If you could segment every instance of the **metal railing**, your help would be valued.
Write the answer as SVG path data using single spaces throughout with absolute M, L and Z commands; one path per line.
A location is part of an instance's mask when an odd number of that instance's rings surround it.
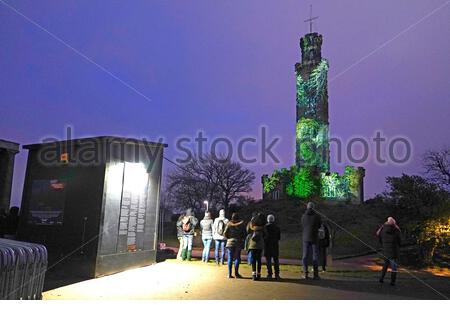
M 33 300 L 42 299 L 42 293 L 48 260 L 47 250 L 45 246 L 39 244 L 29 243 L 5 239 L 0 239 L 0 299 L 7 300 Z

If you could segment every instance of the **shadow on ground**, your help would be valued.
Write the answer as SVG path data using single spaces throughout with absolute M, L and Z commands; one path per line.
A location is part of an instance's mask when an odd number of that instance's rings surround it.
M 348 278 L 341 273 L 331 274 L 323 276 L 321 280 L 284 280 L 294 282 L 302 285 L 315 286 L 334 289 L 365 293 L 373 293 L 386 295 L 387 299 L 399 296 L 415 299 L 447 299 L 450 295 L 450 279 L 445 277 L 440 277 L 421 274 L 414 277 L 410 275 L 400 273 L 395 286 L 390 286 L 390 274 L 387 275 L 384 284 L 378 282 L 378 272 L 367 272 L 361 277 L 354 277 Z

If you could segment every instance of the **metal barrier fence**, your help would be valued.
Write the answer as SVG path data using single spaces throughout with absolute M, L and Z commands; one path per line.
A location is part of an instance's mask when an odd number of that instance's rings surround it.
M 42 299 L 42 293 L 48 260 L 47 250 L 44 245 L 22 242 L 0 238 L 0 299 L 19 300 L 19 299 L 30 300 Z

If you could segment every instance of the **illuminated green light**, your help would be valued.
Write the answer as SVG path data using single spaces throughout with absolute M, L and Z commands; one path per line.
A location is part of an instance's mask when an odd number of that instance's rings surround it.
M 274 190 L 280 180 L 280 175 L 278 171 L 274 171 L 274 172 L 271 176 L 264 179 L 263 184 L 263 189 L 265 193 L 268 193 Z
M 303 167 L 299 169 L 295 166 L 290 170 L 291 177 L 290 181 L 286 184 L 286 193 L 290 196 L 301 198 L 307 198 L 316 194 L 320 187 L 318 179 L 314 177 L 312 173 L 311 168 Z
M 327 82 L 328 62 L 326 59 L 322 59 L 321 61 L 314 69 L 307 80 L 303 79 L 301 74 L 297 74 L 297 95 L 296 99 L 298 108 L 306 108 L 305 115 L 310 116 L 314 116 L 316 112 L 317 105 L 324 96 L 327 91 Z
M 326 157 L 326 153 L 328 149 L 328 125 L 320 123 L 316 119 L 302 118 L 297 124 L 296 134 L 297 146 L 297 158 L 299 161 L 296 165 L 307 166 L 316 166 L 321 170 L 326 171 L 329 169 L 328 160 Z
M 327 199 L 344 200 L 359 199 L 364 170 L 346 166 L 344 174 L 330 173 L 329 154 L 329 136 L 327 92 L 327 77 L 329 66 L 327 59 L 322 59 L 317 63 L 317 47 L 321 45 L 321 38 L 313 34 L 309 34 L 301 39 L 302 56 L 304 65 L 296 66 L 297 73 L 296 82 L 296 97 L 297 113 L 296 136 L 296 165 L 288 169 L 277 170 L 269 177 L 263 178 L 263 193 L 270 193 L 276 189 L 285 192 L 289 197 L 306 198 L 317 196 Z
M 332 173 L 321 173 L 321 196 L 325 198 L 338 199 L 346 199 L 348 194 L 348 180 L 344 177 L 338 175 L 338 174 L 334 172 Z

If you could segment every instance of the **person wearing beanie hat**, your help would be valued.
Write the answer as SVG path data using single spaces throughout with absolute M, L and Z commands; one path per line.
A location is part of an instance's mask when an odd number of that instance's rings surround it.
M 219 216 L 214 220 L 213 227 L 213 238 L 215 242 L 215 260 L 218 265 L 224 264 L 225 248 L 226 243 L 226 239 L 224 235 L 225 229 L 229 221 L 225 216 L 225 210 L 221 209 L 219 212 Z
M 386 274 L 389 266 L 391 268 L 391 280 L 390 284 L 393 286 L 395 285 L 397 276 L 398 268 L 398 260 L 400 252 L 401 238 L 401 234 L 400 229 L 397 224 L 393 217 L 389 217 L 385 223 L 381 226 L 377 232 L 377 236 L 378 236 L 383 248 L 384 263 L 379 281 L 380 283 L 384 283 L 384 278 Z
M 275 223 L 275 216 L 271 214 L 267 216 L 266 233 L 265 239 L 264 253 L 266 260 L 267 271 L 268 273 L 267 278 L 271 280 L 273 275 L 272 266 L 272 259 L 275 273 L 275 279 L 280 281 L 279 253 L 279 242 L 281 238 L 281 232 L 279 227 Z
M 202 261 L 207 263 L 209 260 L 210 251 L 212 239 L 213 235 L 212 236 L 213 231 L 212 229 L 213 221 L 211 217 L 211 213 L 207 211 L 205 214 L 204 219 L 200 221 L 200 225 L 202 233 L 202 240 L 204 247 L 202 255 Z
M 244 221 L 240 219 L 239 215 L 234 212 L 231 219 L 226 226 L 224 234 L 227 240 L 226 246 L 228 254 L 228 278 L 243 278 L 239 273 L 240 255 L 244 240 L 246 235 Z M 235 276 L 233 277 L 232 273 L 233 261 L 234 263 Z
M 196 227 L 198 223 L 198 219 L 194 215 L 192 209 L 187 209 L 185 215 L 182 219 L 177 222 L 177 227 L 181 228 L 183 236 L 183 248 L 181 256 L 182 260 L 186 260 L 190 261 L 192 257 L 192 251 L 193 239 Z
M 248 250 L 252 256 L 252 277 L 255 281 L 260 279 L 261 277 L 262 252 L 264 248 L 264 238 L 266 237 L 265 230 L 266 219 L 262 213 L 258 213 L 254 219 L 252 219 L 247 231 L 250 236 L 248 240 Z

